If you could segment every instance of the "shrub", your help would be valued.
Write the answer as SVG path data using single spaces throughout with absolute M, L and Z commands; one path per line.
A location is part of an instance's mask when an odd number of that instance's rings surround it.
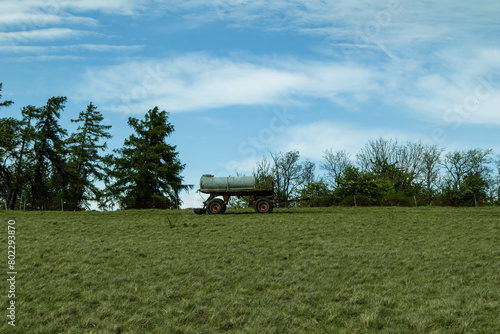
M 399 192 L 391 192 L 383 197 L 381 204 L 381 205 L 386 206 L 400 206 L 404 207 L 415 206 L 413 197 L 409 197 L 403 193 Z

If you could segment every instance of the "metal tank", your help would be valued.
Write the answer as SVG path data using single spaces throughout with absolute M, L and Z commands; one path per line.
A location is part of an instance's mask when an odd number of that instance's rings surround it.
M 256 180 L 254 176 L 232 177 L 215 177 L 211 175 L 206 174 L 201 177 L 200 182 L 200 191 L 204 192 L 208 191 L 212 192 L 217 191 L 222 192 L 226 192 L 256 189 Z

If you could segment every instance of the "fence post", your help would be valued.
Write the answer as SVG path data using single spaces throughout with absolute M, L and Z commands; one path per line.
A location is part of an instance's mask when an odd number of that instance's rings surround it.
M 64 211 L 64 203 L 62 198 L 61 201 L 61 211 Z
M 354 202 L 356 208 L 357 206 L 356 197 L 354 194 Z
M 418 207 L 416 197 L 414 194 L 413 199 L 414 197 L 415 207 Z

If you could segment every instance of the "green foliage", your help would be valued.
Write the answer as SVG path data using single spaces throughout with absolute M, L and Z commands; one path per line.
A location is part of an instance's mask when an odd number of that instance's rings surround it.
M 352 164 L 345 151 L 325 151 L 324 159 L 327 160 L 320 166 L 328 172 L 327 177 L 337 176 L 330 185 L 335 187 L 335 193 L 340 205 L 372 205 L 395 206 L 435 205 L 468 206 L 491 205 L 497 202 L 500 194 L 500 167 L 494 176 L 493 167 L 492 150 L 476 148 L 465 151 L 455 151 L 449 152 L 441 159 L 441 155 L 444 150 L 434 146 L 426 146 L 419 142 L 415 143 L 409 142 L 405 145 L 399 145 L 397 140 L 386 140 L 382 138 L 370 142 L 356 156 L 358 161 Z
M 67 130 L 60 126 L 59 120 L 67 102 L 67 97 L 51 97 L 43 107 L 27 106 L 22 109 L 22 121 L 11 118 L 0 118 L 0 194 L 6 201 L 6 207 L 11 210 L 15 209 L 17 201 L 21 198 L 24 202 L 22 207 L 31 210 L 81 210 L 89 208 L 89 201 L 98 200 L 100 209 L 108 209 L 111 200 L 118 199 L 123 208 L 141 208 L 145 207 L 162 208 L 178 207 L 181 203 L 179 199 L 180 192 L 191 187 L 183 184 L 183 179 L 180 175 L 185 166 L 180 163 L 175 147 L 167 144 L 164 139 L 173 131 L 173 127 L 168 121 L 168 114 L 155 108 L 147 113 L 144 122 L 134 118 L 129 118 L 129 125 L 137 132 L 126 140 L 123 149 L 116 150 L 117 156 L 109 155 L 105 158 L 100 155 L 107 147 L 105 140 L 111 137 L 108 131 L 112 126 L 102 124 L 103 116 L 91 102 L 72 122 L 79 124 L 77 131 L 69 136 Z M 97 187 L 97 182 L 105 180 L 109 186 L 104 192 Z M 4 101 L 0 106 L 10 105 L 12 101 Z
M 397 162 L 392 163 L 388 163 L 386 158 L 385 160 L 378 160 L 373 162 L 372 173 L 378 177 L 382 182 L 386 182 L 390 184 L 390 188 L 396 193 L 403 193 L 407 195 L 411 195 L 415 193 L 415 189 L 413 183 L 414 179 L 414 175 L 406 172 L 397 166 Z
M 4 118 L 0 119 L 0 134 L 1 140 L 0 147 L 1 155 L 0 180 L 1 188 L 6 199 L 8 209 L 14 209 L 19 195 L 27 192 L 27 182 L 30 177 L 30 167 L 34 159 L 33 145 L 35 136 L 35 132 L 31 122 L 36 113 L 36 108 L 32 106 L 22 108 L 22 120 L 20 121 L 10 118 Z
M 0 107 L 8 106 L 13 104 L 15 102 L 8 100 L 6 101 L 0 101 Z M 1 82 L 0 85 L 0 93 L 2 90 L 3 85 Z M 2 94 L 0 94 L 0 99 L 2 98 Z
M 381 205 L 384 206 L 399 206 L 404 207 L 415 206 L 413 198 L 408 196 L 403 192 L 399 191 L 400 192 L 390 191 L 389 193 L 385 194 L 381 201 Z
M 34 140 L 34 160 L 32 168 L 33 178 L 29 178 L 29 185 L 31 193 L 31 209 L 47 209 L 45 203 L 50 203 L 52 199 L 56 199 L 68 197 L 68 187 L 74 176 L 68 167 L 66 159 L 67 151 L 66 143 L 64 139 L 67 135 L 67 130 L 63 129 L 59 124 L 59 119 L 67 101 L 67 97 L 51 97 L 45 106 L 34 110 L 35 125 Z
M 309 201 L 305 201 L 301 202 L 301 206 L 308 205 L 312 207 L 325 207 L 333 205 L 335 200 L 334 193 L 322 180 L 318 182 L 312 182 L 308 183 L 305 187 L 299 190 L 300 199 Z
M 126 209 L 135 208 L 139 209 L 150 208 L 178 207 L 181 203 L 179 197 L 180 191 L 193 187 L 183 184 L 183 178 L 180 174 L 186 166 L 180 163 L 176 147 L 166 143 L 166 139 L 174 130 L 173 125 L 168 122 L 168 113 L 155 107 L 147 112 L 144 120 L 129 117 L 128 124 L 136 132 L 128 137 L 124 142 L 123 148 L 114 150 L 116 156 L 108 156 L 107 160 L 111 167 L 108 172 L 109 177 L 107 181 L 108 185 L 107 190 L 112 197 L 118 200 L 121 207 Z
M 300 162 L 300 155 L 298 151 L 271 153 L 272 162 L 270 163 L 264 158 L 262 161 L 258 162 L 257 166 L 253 173 L 256 178 L 258 189 L 273 189 L 274 193 L 274 197 L 277 201 L 277 206 L 284 207 L 290 207 L 294 197 L 298 195 L 301 188 L 313 181 L 315 165 L 309 161 Z
M 69 209 L 78 210 L 88 207 L 88 201 L 93 200 L 100 199 L 101 192 L 94 183 L 101 181 L 105 179 L 105 172 L 103 162 L 104 158 L 100 155 L 100 151 L 104 151 L 108 145 L 101 140 L 112 138 L 108 131 L 112 127 L 109 125 L 102 125 L 103 117 L 101 113 L 97 111 L 97 107 L 90 103 L 84 111 L 80 112 L 79 117 L 71 122 L 79 124 L 77 132 L 71 135 L 66 142 L 70 153 L 69 165 L 73 171 L 75 176 L 68 191 L 72 205 Z
M 483 204 L 488 199 L 487 193 L 488 183 L 479 175 L 473 174 L 465 177 L 459 187 L 460 188 L 445 187 L 438 197 L 438 204 L 446 206 L 478 206 Z
M 300 153 L 297 151 L 290 151 L 288 152 L 279 152 L 271 155 L 273 160 L 272 173 L 275 195 L 275 197 L 278 202 L 278 206 L 289 207 L 293 198 L 302 187 L 314 179 L 314 173 L 315 165 L 309 161 L 300 162 Z
M 13 184 L 15 183 L 14 174 L 14 166 L 12 166 L 11 161 L 16 160 L 17 148 L 20 143 L 20 139 L 18 135 L 21 125 L 19 121 L 12 118 L 0 118 L 0 185 L 1 183 L 0 192 L 0 196 L 9 198 L 13 189 Z
M 341 198 L 353 198 L 353 202 L 355 196 L 360 199 L 365 197 L 371 199 L 368 203 L 372 204 L 379 203 L 381 199 L 390 189 L 390 185 L 388 181 L 370 172 L 361 172 L 357 167 L 348 166 L 345 170 L 343 175 L 344 176 L 337 180 L 338 187 L 335 190 L 335 194 Z
M 499 208 L 335 208 L 276 209 L 272 215 L 259 215 L 248 209 L 220 216 L 195 214 L 190 210 L 132 210 L 112 212 L 0 212 L 0 221 L 15 220 L 20 243 L 17 249 L 16 333 L 374 333 L 500 333 L 498 256 L 500 240 Z M 0 324 L 0 333 L 14 332 L 5 319 Z M 6 301 L 8 282 L 3 278 L 1 286 Z M 7 234 L 1 233 L 1 244 L 6 246 Z

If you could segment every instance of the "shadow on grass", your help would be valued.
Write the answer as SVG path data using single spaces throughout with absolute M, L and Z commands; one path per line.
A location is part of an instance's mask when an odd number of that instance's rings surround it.
M 313 213 L 316 211 L 310 210 L 304 210 L 303 208 L 299 211 L 292 209 L 275 209 L 271 214 L 267 213 L 262 214 L 255 211 L 251 209 L 229 209 L 222 215 L 266 215 L 264 216 L 271 215 L 289 214 L 296 213 L 294 214 L 302 213 L 300 214 L 307 213 Z M 208 212 L 203 214 L 196 214 L 193 212 L 194 215 L 199 215 L 201 216 L 206 215 L 210 215 Z M 212 216 L 216 216 L 218 215 L 214 215 Z

